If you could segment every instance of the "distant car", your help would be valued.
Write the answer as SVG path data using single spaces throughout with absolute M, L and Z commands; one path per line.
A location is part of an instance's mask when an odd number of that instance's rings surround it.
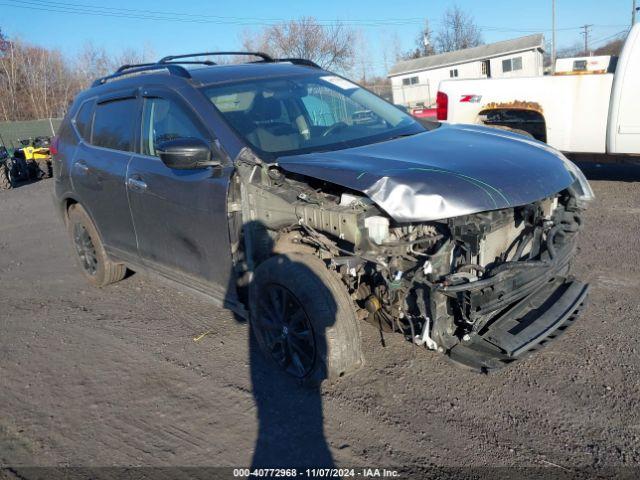
M 411 115 L 417 118 L 421 118 L 435 121 L 437 118 L 437 108 L 416 107 L 411 110 Z
M 402 333 L 411 342 L 439 351 L 459 363 L 481 371 L 495 370 L 523 357 L 559 335 L 577 316 L 589 289 L 569 273 L 584 212 L 593 193 L 581 171 L 557 151 L 523 136 L 484 127 L 439 125 L 428 129 L 393 105 L 345 79 L 302 59 L 277 60 L 259 53 L 260 61 L 243 64 L 192 66 L 203 54 L 167 57 L 152 65 L 124 66 L 77 96 L 54 143 L 55 201 L 65 221 L 82 270 L 91 284 L 101 287 L 124 278 L 127 268 L 155 273 L 204 292 L 250 320 L 251 328 L 266 358 L 296 378 L 311 382 L 343 376 L 363 365 L 359 322 L 366 320 L 382 331 Z

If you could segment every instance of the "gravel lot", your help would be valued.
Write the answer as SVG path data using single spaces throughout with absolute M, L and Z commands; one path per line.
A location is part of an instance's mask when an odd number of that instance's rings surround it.
M 411 476 L 423 468 L 438 466 L 495 466 L 544 467 L 546 472 L 572 472 L 587 467 L 605 474 L 610 467 L 640 466 L 640 176 L 637 169 L 589 168 L 597 200 L 588 214 L 576 268 L 577 275 L 593 284 L 587 312 L 563 337 L 538 354 L 495 375 L 483 376 L 455 368 L 439 355 L 412 346 L 397 337 L 387 336 L 384 349 L 372 327 L 363 326 L 367 364 L 361 372 L 315 391 L 300 389 L 293 381 L 265 366 L 248 339 L 246 325 L 205 297 L 138 274 L 102 290 L 89 287 L 76 268 L 65 231 L 51 204 L 51 180 L 0 193 L 0 478 L 30 478 L 24 465 L 59 465 L 246 466 L 256 463 L 358 466 L 397 468 Z

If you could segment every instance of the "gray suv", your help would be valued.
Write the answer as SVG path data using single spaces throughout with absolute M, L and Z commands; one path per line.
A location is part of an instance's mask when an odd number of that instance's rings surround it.
M 495 370 L 521 358 L 557 337 L 577 317 L 589 289 L 569 273 L 584 212 L 593 194 L 582 172 L 559 152 L 529 137 L 496 128 L 422 123 L 358 85 L 302 59 L 274 59 L 265 54 L 246 52 L 208 52 L 164 58 L 155 64 L 125 65 L 77 96 L 54 144 L 55 201 L 67 226 L 82 270 L 91 284 L 101 287 L 122 279 L 128 269 L 158 274 L 207 294 L 249 320 L 252 331 L 266 358 L 298 379 L 312 383 L 350 373 L 363 365 L 360 328 L 365 321 L 384 334 L 393 332 L 481 372 Z M 227 66 L 197 59 L 221 54 L 246 55 L 251 61 Z

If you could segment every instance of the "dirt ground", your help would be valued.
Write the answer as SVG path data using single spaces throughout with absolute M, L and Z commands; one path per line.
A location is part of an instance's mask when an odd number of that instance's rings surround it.
M 367 365 L 360 372 L 314 391 L 301 389 L 290 379 L 267 368 L 249 341 L 247 325 L 200 295 L 139 274 L 101 290 L 89 287 L 75 265 L 65 231 L 51 204 L 52 180 L 0 192 L 0 477 L 29 478 L 21 466 L 247 466 L 254 464 L 393 467 L 411 476 L 428 467 L 541 467 L 550 472 L 573 472 L 586 467 L 605 474 L 612 467 L 640 467 L 640 175 L 636 172 L 593 167 L 589 172 L 598 199 L 589 212 L 576 267 L 576 275 L 591 282 L 590 304 L 583 316 L 565 335 L 535 356 L 493 375 L 485 376 L 458 369 L 440 356 L 387 335 L 384 349 L 375 330 L 363 325 Z

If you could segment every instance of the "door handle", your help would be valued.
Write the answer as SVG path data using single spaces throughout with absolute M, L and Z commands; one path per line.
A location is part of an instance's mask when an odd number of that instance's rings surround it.
M 147 189 L 147 185 L 141 178 L 137 177 L 129 177 L 127 181 L 127 184 L 130 189 L 136 191 L 143 191 Z
M 79 161 L 74 164 L 75 169 L 80 172 L 80 173 L 85 174 L 89 172 L 89 166 L 83 161 Z

